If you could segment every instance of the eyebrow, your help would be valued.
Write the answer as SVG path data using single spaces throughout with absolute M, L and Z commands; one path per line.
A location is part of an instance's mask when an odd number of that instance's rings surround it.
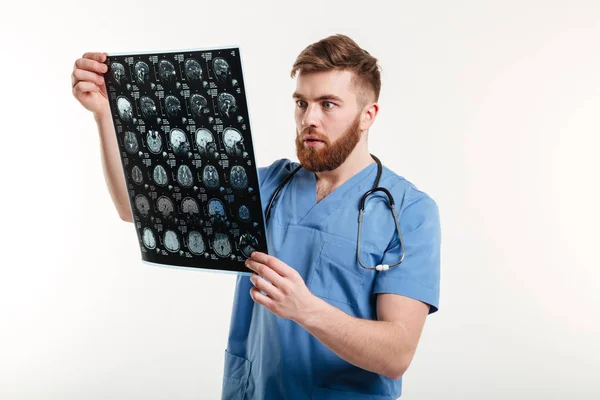
M 317 100 L 321 101 L 322 100 L 332 100 L 341 103 L 345 102 L 339 97 L 331 94 L 326 94 L 321 96 L 316 99 Z M 295 99 L 304 99 L 303 95 L 297 92 L 294 92 L 292 97 Z

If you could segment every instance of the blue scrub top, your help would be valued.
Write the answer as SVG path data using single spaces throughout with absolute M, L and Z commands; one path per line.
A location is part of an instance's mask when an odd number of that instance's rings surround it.
M 272 209 L 268 229 L 269 253 L 298 271 L 313 294 L 354 317 L 375 320 L 377 293 L 393 293 L 417 299 L 430 305 L 430 314 L 438 310 L 440 271 L 440 246 L 441 238 L 438 208 L 434 201 L 405 179 L 384 167 L 380 184 L 392 193 L 399 218 L 405 249 L 405 260 L 397 267 L 381 272 L 366 270 L 359 265 L 356 257 L 359 201 L 363 194 L 374 186 L 377 170 L 376 164 L 370 164 L 319 202 L 316 202 L 316 176 L 302 167 L 280 192 Z M 222 399 L 301 399 L 326 400 L 395 399 L 401 395 L 402 379 L 394 380 L 357 367 L 340 358 L 298 324 L 290 320 L 280 318 L 252 300 L 249 293 L 252 286 L 248 276 L 238 276 L 225 360 Z M 400 245 L 393 218 L 383 193 L 375 192 L 366 203 L 361 236 L 361 261 L 368 266 L 396 263 L 400 257 Z M 278 185 L 298 164 L 283 158 L 259 170 L 261 196 L 265 206 Z

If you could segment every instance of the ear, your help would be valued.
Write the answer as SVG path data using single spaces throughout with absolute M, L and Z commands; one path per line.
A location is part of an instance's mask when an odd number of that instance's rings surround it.
M 370 103 L 366 105 L 361 112 L 361 116 L 360 129 L 361 131 L 365 131 L 369 129 L 373 124 L 378 113 L 379 109 L 379 105 L 375 102 L 376 103 Z

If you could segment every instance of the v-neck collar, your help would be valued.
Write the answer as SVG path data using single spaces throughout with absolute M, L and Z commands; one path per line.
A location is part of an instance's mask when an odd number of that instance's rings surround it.
M 336 188 L 319 202 L 316 201 L 316 174 L 303 168 L 298 171 L 297 175 L 292 180 L 291 194 L 295 201 L 296 205 L 296 222 L 301 225 L 311 226 L 316 228 L 323 227 L 328 217 L 345 202 L 344 199 L 350 191 L 366 179 L 372 175 L 373 185 L 375 178 L 375 174 L 377 170 L 377 164 L 373 163 L 368 165 L 344 182 L 343 184 Z

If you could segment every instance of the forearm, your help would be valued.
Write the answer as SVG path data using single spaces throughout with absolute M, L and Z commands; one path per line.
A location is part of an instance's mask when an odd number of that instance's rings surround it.
M 403 375 L 409 364 L 414 352 L 405 344 L 407 335 L 401 323 L 382 321 L 377 321 L 355 318 L 332 306 L 316 297 L 313 305 L 307 313 L 297 322 L 341 358 L 358 367 L 395 379 Z
M 101 151 L 101 156 L 104 175 L 107 186 L 113 202 L 121 219 L 129 222 L 133 221 L 123 170 L 122 164 L 119 153 L 119 149 L 111 116 L 109 112 L 95 118 L 98 127 Z

